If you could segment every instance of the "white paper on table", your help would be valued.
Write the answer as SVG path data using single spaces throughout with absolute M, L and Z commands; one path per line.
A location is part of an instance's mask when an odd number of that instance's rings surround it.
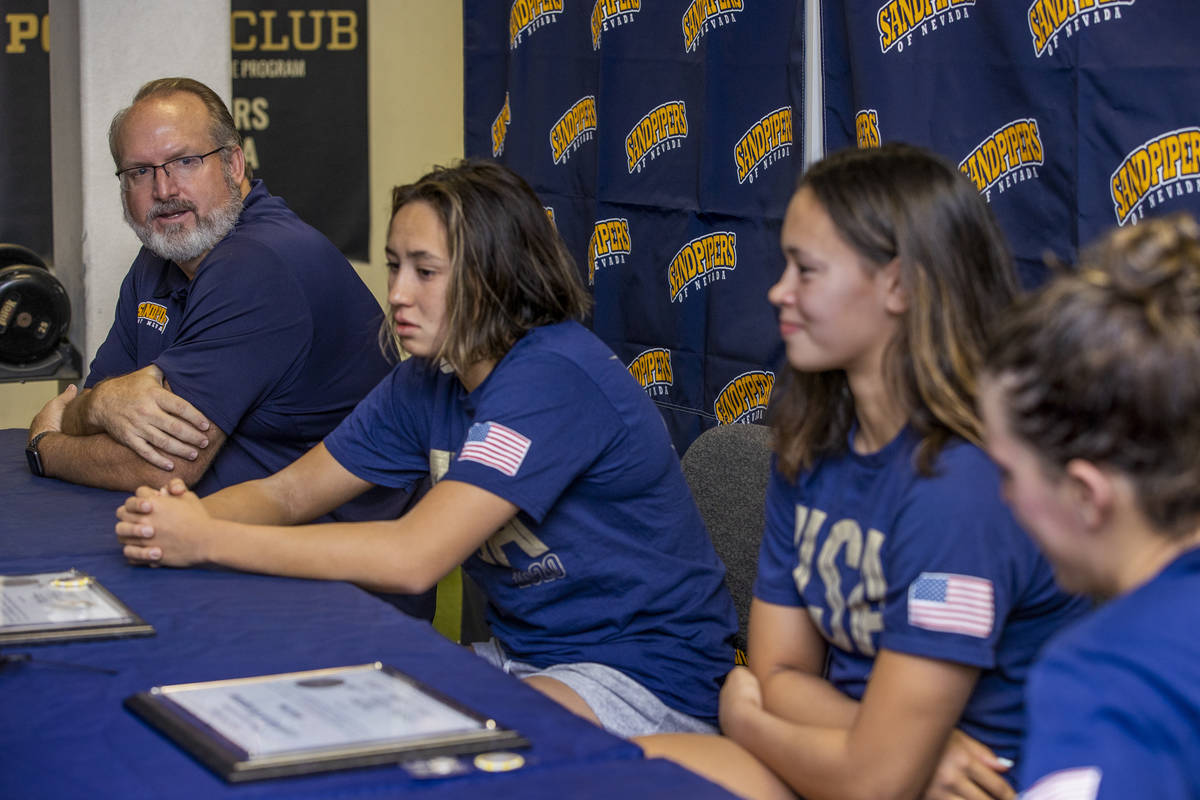
M 162 688 L 162 694 L 252 756 L 269 756 L 300 751 L 482 730 L 484 723 L 449 706 L 410 683 L 381 669 L 369 666 Z
M 0 632 L 13 632 L 36 628 L 129 622 L 133 619 L 126 610 L 93 579 L 71 570 L 66 571 L 14 576 L 0 576 Z

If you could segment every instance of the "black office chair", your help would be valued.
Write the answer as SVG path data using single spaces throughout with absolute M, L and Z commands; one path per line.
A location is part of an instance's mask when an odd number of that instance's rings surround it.
M 703 433 L 688 447 L 681 461 L 684 473 L 709 532 L 718 555 L 726 565 L 726 582 L 738 612 L 739 630 L 735 640 L 738 663 L 745 664 L 746 637 L 750 604 L 757 565 L 758 552 L 764 524 L 764 504 L 770 464 L 770 432 L 766 426 L 753 424 L 717 425 Z

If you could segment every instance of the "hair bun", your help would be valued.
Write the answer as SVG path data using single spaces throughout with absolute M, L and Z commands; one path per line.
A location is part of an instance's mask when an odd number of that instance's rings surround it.
M 1080 277 L 1088 283 L 1109 293 L 1114 304 L 1141 307 L 1148 322 L 1156 327 L 1171 326 L 1185 320 L 1189 325 L 1200 324 L 1200 225 L 1187 213 L 1179 213 L 1165 217 L 1142 221 L 1136 225 L 1115 230 L 1083 253 L 1080 262 Z

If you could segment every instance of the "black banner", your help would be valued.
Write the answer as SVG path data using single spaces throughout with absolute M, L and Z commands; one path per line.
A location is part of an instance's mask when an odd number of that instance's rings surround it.
M 48 0 L 0 0 L 0 16 L 3 20 L 3 60 L 0 64 L 0 112 L 4 115 L 0 131 L 0 242 L 24 245 L 49 260 L 52 248 L 52 226 L 50 137 Z
M 244 138 L 247 161 L 273 194 L 283 197 L 299 216 L 322 231 L 349 258 L 368 260 L 370 218 L 367 95 L 367 0 L 232 0 L 231 28 L 233 95 L 231 111 Z

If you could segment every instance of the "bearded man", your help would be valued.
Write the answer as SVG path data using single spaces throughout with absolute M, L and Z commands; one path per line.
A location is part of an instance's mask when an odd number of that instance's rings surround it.
M 81 394 L 71 387 L 49 403 L 32 421 L 27 452 L 33 472 L 85 485 L 130 491 L 141 485 L 161 486 L 177 476 L 202 494 L 279 471 L 321 440 L 389 370 L 376 341 L 382 315 L 380 306 L 339 251 L 251 176 L 233 119 L 223 101 L 207 86 L 188 78 L 164 78 L 145 84 L 111 123 L 108 140 L 117 169 L 126 220 L 144 245 L 121 286 L 113 327 L 96 354 Z

